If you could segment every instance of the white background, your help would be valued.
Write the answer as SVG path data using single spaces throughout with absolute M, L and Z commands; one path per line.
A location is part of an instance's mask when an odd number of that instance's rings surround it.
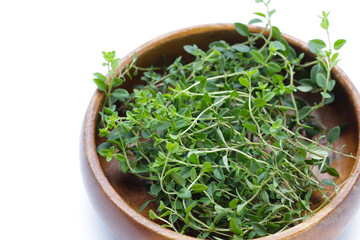
M 71 0 L 56 1 L 24 0 L 0 1 L 0 104 L 1 116 L 0 215 L 0 239 L 60 239 L 111 240 L 115 239 L 93 210 L 84 191 L 80 171 L 78 156 L 78 144 L 82 119 L 95 87 L 92 81 L 92 72 L 104 72 L 101 52 L 115 50 L 120 58 L 148 40 L 173 30 L 189 26 L 208 23 L 231 22 L 241 22 L 246 23 L 253 17 L 252 13 L 265 9 L 259 4 L 255 4 L 255 0 L 192 0 L 172 1 L 168 0 L 88 1 Z M 319 25 L 320 20 L 317 16 L 322 10 L 330 11 L 330 26 L 332 41 L 342 37 L 348 40 L 341 52 L 342 60 L 339 64 L 360 90 L 359 67 L 358 59 L 359 51 L 358 8 L 353 0 L 273 0 L 271 6 L 277 9 L 272 21 L 282 31 L 305 41 L 315 38 L 325 39 L 325 35 Z M 347 226 L 339 240 L 356 240 L 360 234 L 360 212 Z

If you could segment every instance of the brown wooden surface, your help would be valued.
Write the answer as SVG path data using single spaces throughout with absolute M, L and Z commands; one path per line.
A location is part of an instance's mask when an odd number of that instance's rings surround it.
M 120 239 L 154 240 L 159 239 L 178 239 L 189 240 L 194 238 L 180 235 L 170 230 L 161 227 L 147 218 L 147 207 L 141 215 L 136 212 L 144 202 L 150 197 L 141 181 L 132 176 L 121 174 L 117 161 L 112 161 L 108 163 L 98 156 L 95 149 L 99 140 L 96 135 L 95 125 L 99 109 L 103 100 L 103 95 L 97 90 L 91 100 L 84 119 L 83 132 L 80 143 L 81 161 L 82 174 L 88 195 L 95 209 L 116 236 Z M 360 202 L 359 157 L 359 140 L 360 98 L 354 86 L 345 74 L 336 66 L 332 73 L 337 82 L 334 92 L 336 101 L 322 110 L 316 113 L 318 118 L 328 127 L 332 127 L 342 123 L 350 123 L 349 127 L 342 135 L 336 146 L 337 148 L 346 143 L 345 153 L 352 153 L 357 156 L 356 161 L 342 157 L 333 164 L 342 176 L 335 182 L 340 183 L 347 180 L 340 192 L 330 203 L 309 220 L 281 233 L 262 238 L 263 240 L 288 239 L 335 239 L 341 232 L 346 224 L 355 214 Z M 193 27 L 176 31 L 153 40 L 140 47 L 122 59 L 120 68 L 124 68 L 131 60 L 134 52 L 138 54 L 138 66 L 146 67 L 150 65 L 161 66 L 163 59 L 162 54 L 166 54 L 169 63 L 182 54 L 186 60 L 191 57 L 182 49 L 183 45 L 196 43 L 200 48 L 206 49 L 209 43 L 216 40 L 223 40 L 234 43 L 244 40 L 235 31 L 232 24 L 214 24 Z M 308 54 L 309 58 L 313 57 L 308 50 L 306 44 L 292 37 L 284 35 L 288 42 L 298 51 L 303 51 Z M 134 81 L 127 81 L 125 87 L 131 91 L 133 85 L 140 83 L 139 78 Z M 258 32 L 262 29 L 255 27 L 250 27 L 250 32 Z

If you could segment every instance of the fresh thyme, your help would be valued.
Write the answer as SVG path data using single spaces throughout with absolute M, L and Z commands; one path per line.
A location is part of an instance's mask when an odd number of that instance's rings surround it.
M 329 187 L 339 188 L 331 178 L 320 180 L 319 174 L 325 172 L 334 177 L 339 177 L 337 170 L 330 166 L 330 155 L 351 157 L 333 149 L 332 145 L 340 137 L 340 126 L 328 130 L 312 116 L 312 112 L 334 101 L 333 91 L 336 82 L 331 77 L 331 70 L 338 62 L 338 50 L 344 45 L 345 40 L 337 40 L 334 44 L 330 43 L 328 13 L 323 12 L 321 26 L 327 33 L 328 43 L 318 39 L 309 41 L 309 50 L 318 56 L 314 62 L 303 62 L 304 53 L 297 53 L 281 35 L 279 29 L 271 24 L 270 19 L 275 10 L 269 10 L 269 1 L 255 0 L 265 5 L 267 13 L 259 13 L 250 23 L 265 22 L 265 28 L 261 34 L 251 33 L 246 25 L 235 22 L 235 29 L 248 41 L 231 45 L 224 41 L 217 41 L 210 44 L 207 52 L 194 45 L 184 47 L 185 51 L 194 56 L 194 61 L 185 64 L 180 56 L 169 66 L 161 71 L 153 68 L 141 69 L 136 66 L 136 55 L 130 65 L 122 73 L 114 74 L 120 60 L 115 57 L 115 52 L 103 53 L 108 69 L 108 76 L 96 73 L 95 83 L 105 94 L 104 106 L 100 113 L 99 135 L 106 138 L 106 142 L 98 146 L 98 153 L 108 161 L 117 160 L 123 173 L 132 173 L 143 179 L 149 191 L 159 205 L 156 211 L 150 210 L 150 218 L 162 221 L 164 226 L 180 233 L 208 239 L 249 239 L 273 234 L 305 221 L 322 207 L 312 208 L 312 192 L 320 192 L 325 204 L 333 195 L 326 191 Z M 120 87 L 132 70 L 134 76 L 140 71 L 146 87 L 136 88 L 130 93 Z M 297 91 L 321 96 L 318 103 L 310 105 L 298 96 Z M 140 210 L 146 208 L 147 201 Z M 270 34 L 265 35 L 266 28 Z

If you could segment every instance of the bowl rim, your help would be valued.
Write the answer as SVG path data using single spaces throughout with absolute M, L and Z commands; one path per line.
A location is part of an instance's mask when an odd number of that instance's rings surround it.
M 96 144 L 95 140 L 98 111 L 105 96 L 97 89 L 92 97 L 85 115 L 84 122 L 84 139 L 85 155 L 91 170 L 97 182 L 104 193 L 111 201 L 113 205 L 144 228 L 150 231 L 156 231 L 160 236 L 175 239 L 194 240 L 199 238 L 192 237 L 180 234 L 163 227 L 141 215 L 127 204 L 119 194 L 113 188 L 102 170 L 96 150 Z M 332 212 L 344 201 L 360 178 L 360 162 L 359 158 L 360 152 L 360 134 L 358 134 L 358 143 L 355 162 L 350 174 L 353 175 L 341 188 L 338 194 L 334 196 L 330 202 L 317 213 L 306 221 L 284 231 L 264 237 L 256 238 L 260 240 L 281 239 L 295 235 L 312 227 L 323 219 Z M 225 30 L 236 31 L 233 23 L 216 23 L 214 24 L 207 24 L 199 25 L 183 28 L 164 34 L 149 41 L 127 54 L 121 61 L 118 70 L 130 63 L 135 52 L 140 55 L 150 49 L 183 36 L 199 34 L 211 31 L 216 31 Z M 355 111 L 356 123 L 359 130 L 360 128 L 360 96 L 354 85 L 345 73 L 337 66 L 332 69 L 332 73 L 339 81 L 353 105 Z M 314 55 L 309 51 L 306 43 L 292 36 L 282 33 L 282 37 L 286 39 L 290 45 L 295 45 L 308 55 Z M 251 25 L 248 25 L 250 32 L 260 32 L 263 28 Z

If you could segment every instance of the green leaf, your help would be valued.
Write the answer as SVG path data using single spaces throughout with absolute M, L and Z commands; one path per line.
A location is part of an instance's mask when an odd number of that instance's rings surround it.
M 229 225 L 232 231 L 236 234 L 243 234 L 243 232 L 239 226 L 238 220 L 239 222 L 238 218 L 230 218 Z
M 325 160 L 322 160 L 325 162 L 323 163 L 322 164 L 319 168 L 319 171 L 322 173 L 326 172 L 326 168 L 330 165 L 330 158 L 328 157 L 327 156 Z
M 250 112 L 248 110 L 244 109 L 243 109 L 239 111 L 239 115 L 237 116 L 246 117 L 250 116 Z
M 148 129 L 142 129 L 141 132 L 141 136 L 146 139 L 149 138 L 150 138 L 151 134 L 149 134 L 146 130 Z
M 282 36 L 281 37 L 281 33 L 278 27 L 274 26 L 272 28 L 272 34 L 273 38 L 277 40 L 281 40 Z
M 327 93 L 323 92 L 319 93 L 324 97 L 322 98 L 329 99 L 331 98 L 331 95 Z
M 301 120 L 307 117 L 310 112 L 311 112 L 312 108 L 308 106 L 304 106 L 299 112 L 299 120 Z
M 247 204 L 247 202 L 246 202 L 244 203 L 243 203 L 239 205 L 237 205 L 236 213 L 239 215 L 241 215 L 242 210 L 244 209 Z
M 149 200 L 148 200 L 144 203 L 142 205 L 139 209 L 138 212 L 140 214 L 152 200 L 153 201 L 155 200 L 151 199 Z
M 284 140 L 288 138 L 289 137 L 286 133 L 279 131 L 276 132 L 274 137 L 279 140 Z
M 259 12 L 255 12 L 254 14 L 261 17 L 266 18 L 266 15 L 263 13 Z M 258 3 L 260 3 L 264 0 L 254 0 Z
M 221 111 L 219 113 L 218 119 L 219 118 L 223 117 L 226 113 L 230 111 L 230 109 L 228 108 L 225 108 L 221 109 Z
M 328 18 L 329 12 L 327 14 L 324 10 L 322 13 L 321 20 L 322 18 L 322 21 L 320 25 L 323 29 L 328 30 L 329 26 L 329 22 Z
M 302 86 L 311 88 L 311 90 L 313 90 L 317 88 L 316 80 L 316 76 L 315 75 L 314 80 L 310 79 L 304 79 L 300 80 L 300 85 Z
M 277 129 L 282 126 L 283 123 L 281 118 L 278 118 L 272 125 L 274 129 Z
M 279 163 L 282 163 L 285 158 L 286 160 L 286 156 L 285 152 L 281 151 L 280 153 L 279 151 L 276 157 L 276 161 Z
M 276 63 L 275 62 L 271 62 L 267 64 L 266 63 L 265 68 L 271 73 L 276 73 L 281 71 L 281 67 Z
M 120 86 L 123 82 L 125 80 L 115 77 L 112 79 L 112 83 L 113 87 L 115 87 Z
M 219 167 L 214 170 L 214 175 L 217 179 L 222 180 L 225 178 L 222 168 Z
M 206 185 L 198 183 L 194 183 L 196 184 L 193 184 L 191 188 L 193 192 L 194 191 L 196 193 L 203 192 L 201 191 L 206 191 L 208 188 Z
M 340 128 L 341 127 L 337 126 L 333 128 L 328 132 L 327 139 L 329 144 L 331 144 L 335 143 L 338 139 L 340 135 Z
M 321 73 L 317 73 L 316 78 L 316 82 L 318 86 L 324 89 L 326 89 L 327 85 L 326 84 L 327 80 L 325 75 Z
M 98 89 L 104 92 L 106 91 L 107 87 L 107 86 L 103 80 L 96 78 L 97 79 L 93 79 L 93 80 L 96 85 Z
M 249 88 L 250 84 L 248 80 L 246 78 L 242 77 L 240 77 L 239 80 L 240 84 L 246 87 L 247 88 Z
M 327 167 L 326 170 L 326 172 L 330 175 L 338 178 L 339 177 L 339 173 L 338 172 L 335 168 L 331 167 Z
M 178 195 L 178 197 L 183 199 L 186 198 L 191 198 L 192 196 L 191 192 L 186 188 L 181 188 L 183 189 L 180 189 L 177 195 Z
M 111 64 L 111 68 L 114 70 L 118 67 L 121 59 L 119 58 L 115 59 L 114 59 Z
M 268 203 L 270 202 L 269 197 L 269 195 L 266 190 L 263 190 L 260 194 L 261 199 L 265 202 Z
M 171 211 L 169 210 L 167 211 L 166 211 L 159 216 L 159 218 L 163 218 L 170 215 Z M 164 225 L 161 226 L 163 227 L 172 227 L 169 225 L 164 224 Z
M 311 68 L 310 75 L 311 81 L 312 79 L 315 83 L 316 81 L 316 77 L 318 73 L 323 73 L 324 75 L 326 74 L 324 68 L 318 64 L 316 65 L 315 65 Z
M 124 89 L 116 89 L 112 94 L 114 97 L 119 98 L 128 98 L 130 95 L 128 91 Z
M 336 185 L 333 181 L 332 179 L 326 179 L 322 180 L 322 183 L 329 186 L 336 186 Z
M 231 209 L 235 209 L 236 208 L 239 201 L 239 199 L 235 198 L 234 199 L 230 201 L 229 206 Z
M 197 155 L 193 153 L 194 154 L 191 154 L 189 158 L 190 162 L 190 163 L 195 164 L 199 164 L 200 163 Z
M 272 9 L 274 10 L 270 10 L 268 14 L 269 14 L 269 18 L 270 17 L 276 12 L 276 9 Z
M 259 223 L 253 222 L 252 225 L 252 227 L 256 234 L 261 237 L 266 235 L 267 234 L 266 231 L 266 227 Z
M 203 101 L 206 105 L 207 103 L 207 106 L 211 105 L 212 103 L 211 99 L 208 93 L 205 93 L 203 96 Z
M 310 209 L 307 203 L 304 201 L 299 197 L 298 201 L 301 207 L 304 211 L 309 210 L 310 210 Z
M 329 80 L 328 82 L 327 89 L 328 91 L 332 91 L 336 83 L 335 80 Z
M 346 40 L 344 39 L 338 39 L 334 44 L 334 49 L 337 50 L 341 49 L 344 45 L 346 42 Z
M 135 136 L 135 137 L 125 139 L 125 144 L 128 145 L 134 142 L 140 138 L 139 136 Z
M 270 127 L 266 125 L 262 125 L 261 128 L 262 132 L 266 134 L 266 135 L 270 134 Z
M 174 172 L 173 172 L 170 174 L 176 183 L 183 187 L 185 187 L 186 181 L 183 177 L 178 174 Z
M 197 174 L 196 169 L 197 168 L 193 167 L 190 172 L 190 177 L 193 182 L 197 177 Z
M 174 148 L 174 144 L 170 142 L 169 141 L 166 145 L 167 150 L 171 153 L 172 152 Z
M 138 56 L 136 51 L 133 56 L 132 64 L 133 63 L 134 64 L 137 60 Z
M 249 31 L 248 27 L 244 24 L 240 23 L 235 23 L 234 26 L 235 24 L 235 28 L 238 33 L 242 36 L 247 37 L 249 35 Z
M 106 157 L 108 155 L 109 151 L 109 149 L 102 149 L 98 150 L 98 152 L 101 156 Z
M 275 230 L 279 229 L 280 227 L 280 225 L 270 222 L 268 222 L 267 225 L 271 228 Z
M 291 220 L 292 213 L 290 212 L 286 212 L 283 218 L 284 220 L 288 222 L 289 221 Z
M 154 220 L 157 219 L 157 215 L 156 214 L 153 210 L 149 210 L 149 215 L 150 219 Z
M 266 105 L 266 101 L 263 99 L 255 99 L 254 102 L 254 107 L 259 107 L 260 108 L 265 106 Z
M 252 57 L 255 62 L 261 64 L 259 63 L 263 63 L 264 59 L 262 54 L 259 51 L 255 50 L 251 50 L 250 53 Z
M 254 133 L 258 132 L 257 131 L 257 129 L 256 125 L 249 123 L 245 123 L 242 125 L 250 131 Z
M 310 189 L 307 193 L 305 197 L 305 201 L 310 202 L 310 200 L 312 193 L 312 189 Z
M 156 196 L 161 190 L 161 186 L 158 184 L 152 184 L 150 188 L 150 191 L 152 195 Z
M 156 102 L 159 104 L 164 104 L 165 100 L 165 99 L 162 93 L 160 92 L 158 92 L 156 96 Z
M 255 19 L 251 19 L 249 22 L 249 24 L 253 24 L 263 22 L 262 20 L 258 18 L 253 18 Z
M 275 96 L 277 94 L 274 92 L 270 92 L 268 93 L 264 96 L 264 100 L 267 102 L 271 101 Z
M 314 87 L 307 85 L 300 85 L 302 86 L 297 86 L 297 89 L 302 92 L 308 92 L 314 89 L 312 88 Z
M 269 45 L 273 44 L 273 45 L 276 49 L 277 50 L 286 51 L 286 48 L 284 44 L 279 41 L 274 41 Z
M 202 167 L 201 171 L 205 173 L 212 172 L 212 168 L 213 170 L 211 163 L 207 162 L 205 162 Z
M 185 213 L 189 214 L 194 207 L 196 206 L 197 202 L 198 201 L 194 201 L 186 208 Z
M 115 157 L 116 161 L 122 162 L 126 162 L 127 160 L 127 158 L 123 155 L 119 153 L 115 154 Z
M 126 162 L 120 162 L 120 168 L 122 172 L 123 173 L 127 173 L 128 169 L 128 166 Z
M 149 171 L 150 169 L 147 165 L 139 164 L 137 164 L 134 168 L 134 172 L 137 173 L 144 173 Z
M 192 55 L 196 55 L 194 56 L 198 55 L 198 47 L 194 44 L 195 45 L 190 46 L 192 45 L 186 45 L 183 47 L 186 52 Z
M 168 142 L 166 145 L 166 147 L 170 154 L 171 153 L 175 153 L 178 149 L 179 145 L 176 141 L 175 143 Z
M 110 149 L 113 145 L 109 142 L 103 142 L 105 143 L 100 143 L 102 144 L 98 145 L 96 149 L 98 152 L 102 149 L 108 149 L 106 150 Z
M 93 74 L 95 77 L 103 81 L 104 82 L 106 82 L 106 76 L 105 76 L 102 74 L 98 72 L 97 72 Z
M 207 82 L 207 78 L 203 76 L 199 76 L 195 78 L 196 80 L 200 82 L 200 84 L 204 87 L 206 87 Z
M 318 54 L 321 50 L 322 49 L 326 47 L 326 45 L 324 41 L 320 39 L 313 39 L 308 42 L 308 46 L 310 51 L 315 54 Z
M 284 77 L 278 74 L 274 74 L 272 77 L 274 83 L 281 83 L 284 79 Z
M 324 149 L 324 148 L 317 145 L 311 145 L 309 148 L 309 150 L 312 152 L 309 152 L 310 156 L 314 159 L 321 160 L 327 157 L 328 157 L 329 154 L 327 150 Z
M 214 45 L 213 52 L 214 54 L 219 56 L 223 55 L 218 51 L 217 51 L 216 47 Z
M 240 44 L 236 44 L 231 47 L 240 52 L 250 52 L 250 47 L 246 45 Z
M 224 208 L 220 205 L 216 204 L 214 207 L 214 208 L 217 213 L 221 213 L 224 212 Z
M 189 125 L 189 123 L 187 119 L 182 119 L 177 121 L 176 121 L 175 125 L 175 129 L 178 130 L 179 130 Z
M 302 155 L 298 154 L 294 156 L 295 163 L 296 162 L 303 162 L 305 159 Z
M 332 62 L 336 61 L 339 55 L 339 53 L 334 53 L 332 57 L 331 58 L 331 62 Z
M 245 180 L 248 187 L 252 190 L 255 188 L 254 184 L 252 183 L 246 178 L 246 180 Z
M 213 180 L 208 186 L 208 190 L 206 192 L 211 196 L 213 196 L 217 188 L 217 186 L 215 182 Z
M 221 132 L 220 128 L 217 128 L 217 133 L 221 140 L 226 146 L 227 144 L 223 135 L 222 130 Z
M 103 52 L 105 51 L 102 52 L 104 58 L 107 62 L 111 62 L 114 60 L 116 53 L 115 55 L 115 51 L 109 52 Z

